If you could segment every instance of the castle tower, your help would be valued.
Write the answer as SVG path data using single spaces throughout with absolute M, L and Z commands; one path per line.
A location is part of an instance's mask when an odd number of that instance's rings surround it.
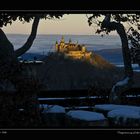
M 59 52 L 59 48 L 58 43 L 56 40 L 55 47 L 56 52 Z
M 72 42 L 70 38 L 69 40 L 69 44 L 73 43 Z
M 61 44 L 65 44 L 64 36 L 62 36 L 60 43 Z
M 76 43 L 76 49 L 78 46 L 78 40 Z
M 63 35 L 60 42 L 60 46 L 59 51 L 62 52 L 63 52 L 63 51 L 65 44 L 64 36 Z
M 86 49 L 83 45 L 82 50 L 83 53 L 86 52 Z

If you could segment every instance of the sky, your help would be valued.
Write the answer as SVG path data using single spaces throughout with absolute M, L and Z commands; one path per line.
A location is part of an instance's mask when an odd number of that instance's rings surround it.
M 64 15 L 61 19 L 50 20 L 48 19 L 46 20 L 42 19 L 39 24 L 38 29 L 38 34 L 67 34 L 84 35 L 93 35 L 95 32 L 96 25 L 94 29 L 94 27 L 88 25 L 88 20 L 85 14 L 72 14 L 68 15 Z M 16 21 L 11 24 L 13 25 L 9 25 L 5 27 L 3 27 L 4 32 L 8 34 L 30 34 L 31 29 L 32 25 L 32 21 L 31 23 L 24 23 L 17 21 Z

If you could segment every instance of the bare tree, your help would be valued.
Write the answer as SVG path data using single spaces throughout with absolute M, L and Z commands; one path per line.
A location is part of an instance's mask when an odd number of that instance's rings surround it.
M 126 90 L 130 88 L 133 84 L 133 71 L 131 63 L 132 62 L 131 57 L 130 50 L 128 44 L 128 39 L 127 34 L 125 30 L 126 30 L 124 26 L 121 22 L 124 22 L 129 24 L 131 29 L 132 27 L 132 25 L 137 27 L 138 31 L 139 30 L 140 16 L 136 14 L 93 14 L 92 16 L 88 17 L 88 21 L 90 26 L 93 22 L 101 28 L 96 30 L 98 31 L 95 33 L 99 33 L 99 34 L 104 31 L 108 34 L 109 33 L 112 31 L 116 30 L 119 36 L 120 36 L 122 47 L 122 52 L 123 56 L 124 66 L 125 77 L 114 85 L 112 88 L 110 95 L 110 99 L 109 97 L 111 103 L 117 103 L 117 104 L 121 103 L 121 94 Z M 105 16 L 105 18 L 101 21 L 98 19 L 102 16 Z M 111 22 L 111 17 L 114 20 L 112 21 Z

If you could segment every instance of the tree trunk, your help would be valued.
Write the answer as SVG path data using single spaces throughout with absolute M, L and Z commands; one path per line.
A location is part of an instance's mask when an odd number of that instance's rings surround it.
M 1 62 L 6 59 L 8 59 L 14 56 L 14 48 L 10 41 L 8 39 L 5 34 L 2 30 L 1 28 L 0 30 L 0 62 Z
M 15 56 L 18 57 L 22 55 L 31 48 L 32 45 L 37 33 L 37 30 L 40 19 L 39 16 L 36 16 L 33 23 L 31 33 L 28 39 L 27 38 L 27 42 L 20 48 L 15 51 Z
M 37 29 L 39 22 L 40 19 L 39 16 L 36 16 L 33 23 L 31 33 L 26 43 L 20 48 L 15 51 L 14 52 L 14 47 L 10 41 L 9 41 L 4 32 L 0 28 L 0 91 L 6 90 L 7 91 L 8 89 L 7 84 L 8 86 L 10 81 L 10 86 L 13 83 L 18 85 L 18 83 L 16 79 L 18 79 L 18 77 L 22 77 L 21 72 L 21 70 L 17 57 L 23 54 L 28 50 L 29 50 L 32 45 L 37 33 Z
M 5 34 L 2 30 L 1 28 L 0 31 L 0 89 L 2 88 L 1 85 L 3 85 L 2 82 L 4 80 L 8 78 L 9 79 L 13 76 L 13 72 L 14 72 L 16 68 L 15 65 L 17 65 L 18 62 L 14 54 L 14 48 L 10 41 L 8 39 Z M 4 82 L 5 84 L 5 81 Z
M 7 127 L 7 123 L 10 127 L 16 126 L 17 127 L 34 127 L 39 126 L 40 122 L 40 112 L 39 112 L 37 96 L 38 88 L 38 84 L 33 84 L 37 82 L 29 79 L 28 79 L 23 75 L 22 70 L 18 61 L 17 57 L 25 53 L 31 46 L 36 36 L 38 24 L 39 22 L 39 17 L 35 17 L 32 27 L 31 35 L 29 37 L 26 43 L 19 49 L 15 51 L 14 52 L 14 47 L 10 41 L 9 41 L 4 32 L 0 29 L 0 92 L 2 97 L 6 95 L 10 95 L 9 92 L 18 91 L 18 94 L 13 94 L 15 95 L 14 99 L 8 97 L 9 101 L 9 105 L 8 102 L 2 102 L 1 107 L 2 105 L 1 109 L 5 111 L 3 116 L 7 115 L 8 113 L 9 117 L 8 120 L 4 117 L 4 118 L 0 116 L 1 120 L 1 123 L 6 122 L 6 126 L 5 124 L 4 127 Z M 23 114 L 20 115 L 20 106 L 22 106 L 24 110 Z M 26 91 L 31 90 L 31 93 Z M 12 115 L 14 112 L 15 116 Z M 8 110 L 10 107 L 10 111 Z M 9 96 L 12 97 L 14 96 Z M 26 117 L 25 115 L 26 112 Z
M 103 20 L 101 28 L 105 28 L 109 31 L 111 31 L 116 30 L 120 37 L 122 45 L 122 49 L 123 57 L 124 64 L 125 76 L 124 80 L 120 81 L 113 86 L 110 96 L 110 102 L 113 103 L 120 103 L 120 101 L 121 93 L 127 89 L 129 89 L 132 84 L 133 72 L 133 70 L 131 64 L 131 58 L 130 51 L 128 45 L 128 41 L 126 33 L 124 27 L 121 23 L 114 22 L 110 22 L 111 15 L 109 14 L 107 14 L 104 20 Z

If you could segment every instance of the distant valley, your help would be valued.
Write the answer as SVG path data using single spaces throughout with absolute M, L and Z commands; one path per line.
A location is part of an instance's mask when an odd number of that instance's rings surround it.
M 123 62 L 123 60 L 121 48 L 115 48 L 113 49 L 105 49 L 93 51 L 94 52 L 97 54 L 101 55 L 101 56 L 110 62 L 114 64 L 122 64 Z M 27 60 L 33 60 L 35 56 L 36 57 L 38 61 L 39 60 L 43 59 L 45 55 L 43 55 L 39 53 L 27 53 L 23 55 L 22 54 L 22 59 Z

